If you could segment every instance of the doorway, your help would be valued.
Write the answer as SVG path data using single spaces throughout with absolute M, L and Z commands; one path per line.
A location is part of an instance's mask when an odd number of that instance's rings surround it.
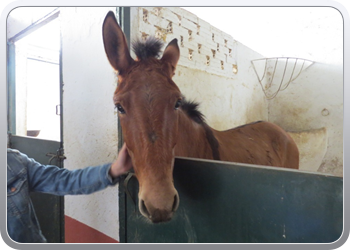
M 62 115 L 62 95 L 61 72 L 61 38 L 58 8 L 41 8 L 21 7 L 12 11 L 9 16 L 7 30 L 20 30 L 7 40 L 8 46 L 8 122 L 9 146 L 19 150 L 43 165 L 54 165 L 63 168 Z M 39 193 L 31 193 L 31 198 L 43 233 L 49 243 L 55 243 L 64 242 L 64 199 L 57 196 Z
M 59 66 L 60 38 L 59 20 L 57 18 L 25 36 L 17 41 L 14 41 L 15 53 L 15 105 L 16 109 L 15 122 L 15 134 L 21 136 L 28 136 L 42 139 L 58 141 L 61 141 L 60 116 L 60 70 Z

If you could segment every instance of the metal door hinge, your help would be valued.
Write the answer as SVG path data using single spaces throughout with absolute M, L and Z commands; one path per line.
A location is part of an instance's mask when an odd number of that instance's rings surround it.
M 60 116 L 61 114 L 60 110 L 61 112 L 61 104 L 57 104 L 59 105 L 56 105 L 56 115 Z
M 51 165 L 52 160 L 55 159 L 56 159 L 61 162 L 62 161 L 67 158 L 65 157 L 64 153 L 64 149 L 63 148 L 59 148 L 56 152 L 56 154 L 54 153 L 47 153 L 46 156 L 50 156 L 51 158 L 49 159 L 49 163 L 47 164 Z

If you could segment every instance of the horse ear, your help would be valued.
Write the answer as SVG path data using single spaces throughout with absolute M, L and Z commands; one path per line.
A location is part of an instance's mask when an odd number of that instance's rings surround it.
M 175 71 L 176 66 L 178 62 L 180 55 L 180 51 L 177 43 L 177 39 L 175 38 L 169 43 L 165 49 L 162 58 L 160 59 L 164 62 L 170 63 L 171 67 L 170 72 L 171 76 L 173 76 Z
M 119 75 L 123 75 L 127 70 L 134 62 L 130 55 L 128 47 L 125 36 L 118 23 L 113 12 L 111 10 L 106 16 L 103 25 L 103 37 L 104 47 L 109 61 L 113 68 L 118 71 Z

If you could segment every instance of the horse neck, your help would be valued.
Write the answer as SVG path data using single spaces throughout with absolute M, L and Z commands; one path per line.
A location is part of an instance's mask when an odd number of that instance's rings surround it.
M 185 114 L 181 112 L 179 116 L 178 133 L 178 137 L 177 144 L 175 150 L 175 154 L 176 156 L 196 158 L 212 159 L 212 151 L 206 135 L 206 130 L 202 124 L 199 124 L 194 121 Z M 209 127 L 206 129 L 210 129 Z

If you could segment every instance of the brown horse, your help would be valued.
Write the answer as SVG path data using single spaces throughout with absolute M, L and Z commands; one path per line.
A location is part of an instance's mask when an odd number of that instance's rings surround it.
M 172 40 L 165 49 L 161 59 L 159 56 L 162 44 L 159 40 L 151 38 L 143 42 L 139 41 L 133 44 L 133 49 L 137 57 L 137 61 L 131 58 L 125 37 L 115 18 L 114 14 L 111 12 L 106 15 L 103 26 L 103 38 L 105 49 L 108 59 L 112 66 L 118 73 L 118 85 L 113 98 L 119 117 L 125 143 L 132 160 L 136 177 L 139 183 L 139 207 L 141 214 L 153 222 L 163 222 L 171 219 L 179 204 L 179 197 L 173 183 L 173 173 L 174 157 L 178 156 L 218 160 L 298 169 L 299 161 L 299 154 L 296 144 L 288 134 L 278 126 L 268 122 L 256 122 L 225 131 L 218 131 L 213 129 L 206 124 L 202 114 L 197 109 L 198 104 L 185 101 L 179 89 L 172 79 L 180 54 L 176 39 Z

